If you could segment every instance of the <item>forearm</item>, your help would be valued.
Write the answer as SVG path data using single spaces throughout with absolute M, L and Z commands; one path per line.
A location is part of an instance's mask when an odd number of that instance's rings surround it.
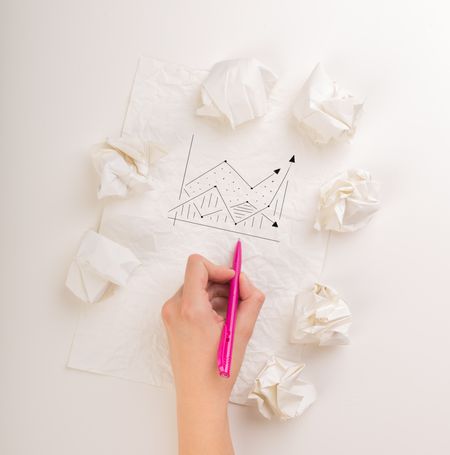
M 234 452 L 230 435 L 226 403 L 219 403 L 212 397 L 204 395 L 200 398 L 194 394 L 186 394 L 177 398 L 178 433 L 179 447 L 179 455 L 234 455 Z

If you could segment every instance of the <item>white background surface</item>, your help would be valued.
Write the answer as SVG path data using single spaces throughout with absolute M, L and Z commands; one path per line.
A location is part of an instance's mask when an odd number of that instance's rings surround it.
M 447 454 L 450 450 L 450 385 L 449 346 L 450 299 L 448 289 L 450 242 L 450 158 L 450 34 L 446 1 L 301 1 L 249 0 L 245 1 L 177 0 L 34 1 L 0 0 L 1 263 L 0 285 L 0 453 L 7 455 L 176 454 L 176 426 L 173 394 L 140 384 L 69 370 L 64 367 L 77 321 L 78 303 L 63 286 L 67 267 L 84 229 L 96 226 L 101 209 L 95 197 L 96 181 L 87 153 L 89 145 L 120 131 L 139 55 L 147 55 L 204 68 L 223 58 L 255 56 L 281 74 L 294 68 L 303 70 L 305 78 L 319 59 L 341 84 L 366 97 L 366 113 L 353 143 L 338 153 L 348 153 L 352 164 L 369 169 L 383 185 L 383 207 L 368 228 L 352 235 L 334 235 L 321 281 L 336 287 L 351 305 L 355 316 L 350 347 L 327 350 L 313 360 L 319 400 L 301 419 L 283 424 L 262 420 L 253 409 L 230 407 L 230 418 L 237 454 L 424 454 Z

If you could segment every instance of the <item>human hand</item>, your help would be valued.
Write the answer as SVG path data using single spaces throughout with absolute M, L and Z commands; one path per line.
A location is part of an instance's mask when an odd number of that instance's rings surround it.
M 163 305 L 162 316 L 167 332 L 172 366 L 177 396 L 178 418 L 180 437 L 180 448 L 186 422 L 189 429 L 190 439 L 196 428 L 202 435 L 202 441 L 205 442 L 205 425 L 214 426 L 214 422 L 223 424 L 226 419 L 226 408 L 232 388 L 235 382 L 258 315 L 264 300 L 264 294 L 253 285 L 243 272 L 240 276 L 240 303 L 238 307 L 230 379 L 219 376 L 217 368 L 217 350 L 226 312 L 228 300 L 228 283 L 234 275 L 234 270 L 228 267 L 215 265 L 203 257 L 195 254 L 189 257 L 186 268 L 184 285 Z M 214 433 L 214 428 L 210 428 L 210 432 Z M 211 451 L 209 453 L 223 453 Z M 197 450 L 196 454 L 202 453 Z

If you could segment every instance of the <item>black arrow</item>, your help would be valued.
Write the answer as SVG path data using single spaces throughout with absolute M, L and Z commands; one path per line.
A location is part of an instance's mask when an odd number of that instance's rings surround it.
M 272 198 L 268 206 L 270 206 L 275 198 L 279 190 L 283 184 L 290 170 L 291 166 L 292 165 L 290 165 L 287 170 L 280 184 Z
M 280 184 L 272 198 L 268 206 L 270 206 L 274 200 L 278 192 L 283 184 L 286 177 L 289 172 L 291 167 L 294 162 L 295 164 L 295 155 L 293 155 L 289 161 L 291 163 L 288 168 Z
M 275 221 L 272 225 L 272 227 L 278 227 L 277 221 L 276 223 Z
M 275 222 L 266 215 L 267 214 L 262 213 L 263 216 L 268 220 L 269 220 L 270 223 L 274 223 Z M 273 224 L 272 225 L 273 227 Z
M 279 174 L 279 173 L 281 169 L 282 168 L 277 168 L 279 169 L 275 169 L 272 174 L 271 174 L 267 177 L 262 180 L 252 187 L 250 188 L 253 189 L 271 177 L 272 177 L 273 174 Z

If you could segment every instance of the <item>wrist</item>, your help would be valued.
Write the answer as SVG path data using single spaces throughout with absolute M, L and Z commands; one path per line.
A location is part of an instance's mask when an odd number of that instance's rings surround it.
M 229 395 L 226 391 L 206 386 L 200 384 L 194 387 L 182 386 L 176 388 L 177 407 L 181 408 L 187 412 L 195 411 L 195 409 L 202 408 L 204 413 L 217 415 L 219 413 L 226 416 L 228 407 Z
M 226 402 L 219 400 L 208 393 L 203 393 L 200 397 L 192 394 L 189 396 L 177 394 L 177 413 L 178 427 L 179 451 L 180 455 L 209 455 L 213 453 L 219 455 L 232 455 L 234 452 L 232 446 L 228 421 L 228 407 Z

